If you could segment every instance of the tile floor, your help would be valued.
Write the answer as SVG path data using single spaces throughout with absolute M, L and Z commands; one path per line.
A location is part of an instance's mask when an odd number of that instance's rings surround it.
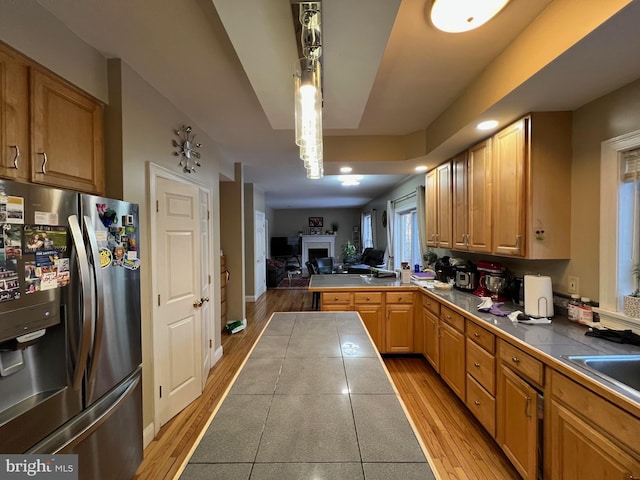
M 301 312 L 275 314 L 266 328 L 181 475 L 180 480 L 391 480 L 426 480 L 435 478 L 378 357 L 356 313 Z

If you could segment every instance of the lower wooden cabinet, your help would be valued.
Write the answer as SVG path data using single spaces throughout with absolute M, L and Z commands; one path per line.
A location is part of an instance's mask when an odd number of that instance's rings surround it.
M 538 410 L 541 406 L 537 390 L 507 366 L 501 363 L 498 369 L 497 420 L 497 429 L 496 440 L 506 455 L 524 479 L 536 479 L 539 463 L 539 450 L 541 429 L 538 419 Z
M 440 321 L 440 372 L 441 377 L 464 402 L 465 398 L 466 379 L 465 352 L 465 338 L 463 333 L 457 330 L 445 321 Z
M 378 351 L 384 351 L 385 343 L 384 318 L 384 312 L 382 304 L 383 300 L 381 292 L 354 292 L 354 309 L 359 313 L 368 332 L 375 344 Z
M 592 480 L 611 479 L 635 479 L 640 478 L 640 459 L 626 453 L 617 445 L 580 417 L 578 413 L 574 412 L 555 401 L 551 402 L 551 422 L 553 429 L 551 453 L 552 461 L 551 478 L 559 480 L 568 479 Z
M 429 309 L 423 306 L 423 354 L 429 363 L 432 365 L 436 372 L 439 372 L 440 368 L 439 354 L 440 350 L 440 319 Z
M 413 292 L 386 292 L 385 340 L 385 353 L 410 353 L 414 351 L 414 343 L 413 339 L 414 335 L 414 317 Z
M 550 445 L 546 451 L 550 456 L 550 478 L 560 480 L 640 479 L 640 445 L 638 441 L 640 430 L 640 420 L 559 373 L 551 372 L 551 390 L 552 394 L 549 423 L 552 434 L 545 436 Z

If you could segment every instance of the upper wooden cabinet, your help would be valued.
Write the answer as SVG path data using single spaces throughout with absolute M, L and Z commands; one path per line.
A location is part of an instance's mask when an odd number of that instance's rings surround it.
M 0 46 L 0 177 L 28 181 L 29 177 L 29 112 L 28 108 L 29 100 L 28 67 L 21 57 L 11 50 L 5 49 Z
M 2 149 L 2 157 L 0 161 L 0 175 L 6 178 L 21 180 L 90 193 L 104 194 L 103 109 L 102 104 L 88 95 L 7 47 L 0 45 L 0 90 L 2 96 L 0 106 L 0 145 Z
M 531 114 L 497 133 L 493 138 L 493 181 L 492 185 L 493 241 L 493 254 L 516 256 L 534 259 L 559 259 L 570 258 L 571 164 L 571 112 L 545 112 Z
M 454 249 L 486 253 L 491 252 L 492 245 L 491 238 L 491 194 L 492 174 L 491 139 L 487 139 L 452 159 L 453 179 L 453 231 Z
M 426 213 L 426 242 L 427 246 L 444 248 L 452 248 L 452 176 L 451 171 L 452 163 L 449 161 L 439 166 L 426 174 L 425 189 Z

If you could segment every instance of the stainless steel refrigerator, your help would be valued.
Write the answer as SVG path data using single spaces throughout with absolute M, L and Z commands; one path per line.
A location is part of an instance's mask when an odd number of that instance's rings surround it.
M 0 362 L 0 453 L 78 453 L 79 479 L 131 479 L 142 459 L 141 346 L 139 230 L 138 206 L 134 204 L 63 190 L 0 180 Z

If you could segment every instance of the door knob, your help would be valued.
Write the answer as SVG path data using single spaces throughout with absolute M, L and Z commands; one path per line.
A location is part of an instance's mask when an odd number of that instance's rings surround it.
M 200 299 L 200 305 L 202 305 L 204 303 L 209 301 L 209 297 L 204 297 Z
M 203 304 L 203 302 L 199 302 L 197 301 L 193 303 L 194 308 L 200 308 Z

